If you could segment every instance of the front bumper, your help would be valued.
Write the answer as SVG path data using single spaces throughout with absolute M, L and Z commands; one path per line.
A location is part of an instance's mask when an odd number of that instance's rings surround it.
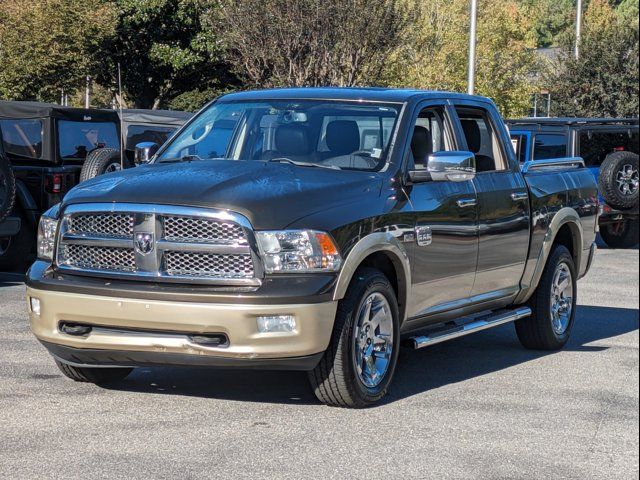
M 57 359 L 78 366 L 188 365 L 260 368 L 313 369 L 329 344 L 338 302 L 266 305 L 207 303 L 152 300 L 123 297 L 90 295 L 39 289 L 27 287 L 29 315 L 32 331 Z M 259 333 L 256 318 L 263 315 L 293 315 L 296 319 L 296 330 L 290 333 Z M 226 346 L 214 347 L 204 346 L 194 342 L 193 335 L 212 335 L 222 334 L 229 340 Z M 73 336 L 60 331 L 61 322 L 76 323 L 93 327 L 86 336 Z M 40 315 L 31 311 L 30 298 L 37 298 L 40 302 Z

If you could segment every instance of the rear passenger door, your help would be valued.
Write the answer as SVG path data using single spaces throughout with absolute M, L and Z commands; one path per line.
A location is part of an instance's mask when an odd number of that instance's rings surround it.
M 470 298 L 473 303 L 494 300 L 515 295 L 518 291 L 529 247 L 529 205 L 528 190 L 512 148 L 509 144 L 510 139 L 497 112 L 493 107 L 482 102 L 467 101 L 456 104 L 456 111 L 467 149 L 476 155 L 477 174 L 473 182 L 477 193 L 478 201 L 478 220 L 479 246 L 477 271 Z

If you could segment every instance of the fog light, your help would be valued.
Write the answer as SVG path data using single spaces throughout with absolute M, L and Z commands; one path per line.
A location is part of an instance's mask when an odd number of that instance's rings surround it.
M 38 298 L 30 297 L 30 308 L 32 313 L 38 316 L 40 316 L 41 310 L 41 306 L 40 301 Z
M 294 315 L 275 315 L 273 316 L 263 316 L 257 317 L 257 321 L 258 331 L 261 333 L 288 333 L 295 332 L 296 328 L 296 320 Z

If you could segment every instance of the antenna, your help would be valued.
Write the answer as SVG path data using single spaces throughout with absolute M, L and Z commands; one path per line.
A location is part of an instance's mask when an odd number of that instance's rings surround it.
M 124 170 L 124 149 L 125 145 L 124 136 L 125 135 L 124 128 L 123 116 L 122 95 L 121 65 L 118 61 L 118 101 L 119 107 L 120 129 L 120 159 L 121 169 Z

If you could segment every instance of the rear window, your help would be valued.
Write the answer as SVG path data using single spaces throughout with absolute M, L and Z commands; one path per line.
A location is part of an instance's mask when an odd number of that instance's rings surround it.
M 42 146 L 44 121 L 41 119 L 28 119 L 24 120 L 8 119 L 2 119 L 0 122 L 0 129 L 2 132 L 2 141 L 5 153 L 33 159 L 38 159 L 42 158 Z
M 58 125 L 59 149 L 61 158 L 66 159 L 85 159 L 88 153 L 96 148 L 102 147 L 120 149 L 120 144 L 116 124 L 111 122 L 82 122 L 63 120 L 59 120 Z
M 567 156 L 567 146 L 566 135 L 562 134 L 539 134 L 535 136 L 533 160 L 538 160 L 562 158 Z
M 618 151 L 630 151 L 638 154 L 638 131 L 637 129 L 629 134 L 629 131 L 606 132 L 588 131 L 581 132 L 579 138 L 580 144 L 580 156 L 584 159 L 587 166 L 600 166 L 603 160 L 611 153 Z
M 126 150 L 134 151 L 136 145 L 143 142 L 152 142 L 162 146 L 172 134 L 176 131 L 176 127 L 165 127 L 138 125 L 130 125 L 127 130 Z

